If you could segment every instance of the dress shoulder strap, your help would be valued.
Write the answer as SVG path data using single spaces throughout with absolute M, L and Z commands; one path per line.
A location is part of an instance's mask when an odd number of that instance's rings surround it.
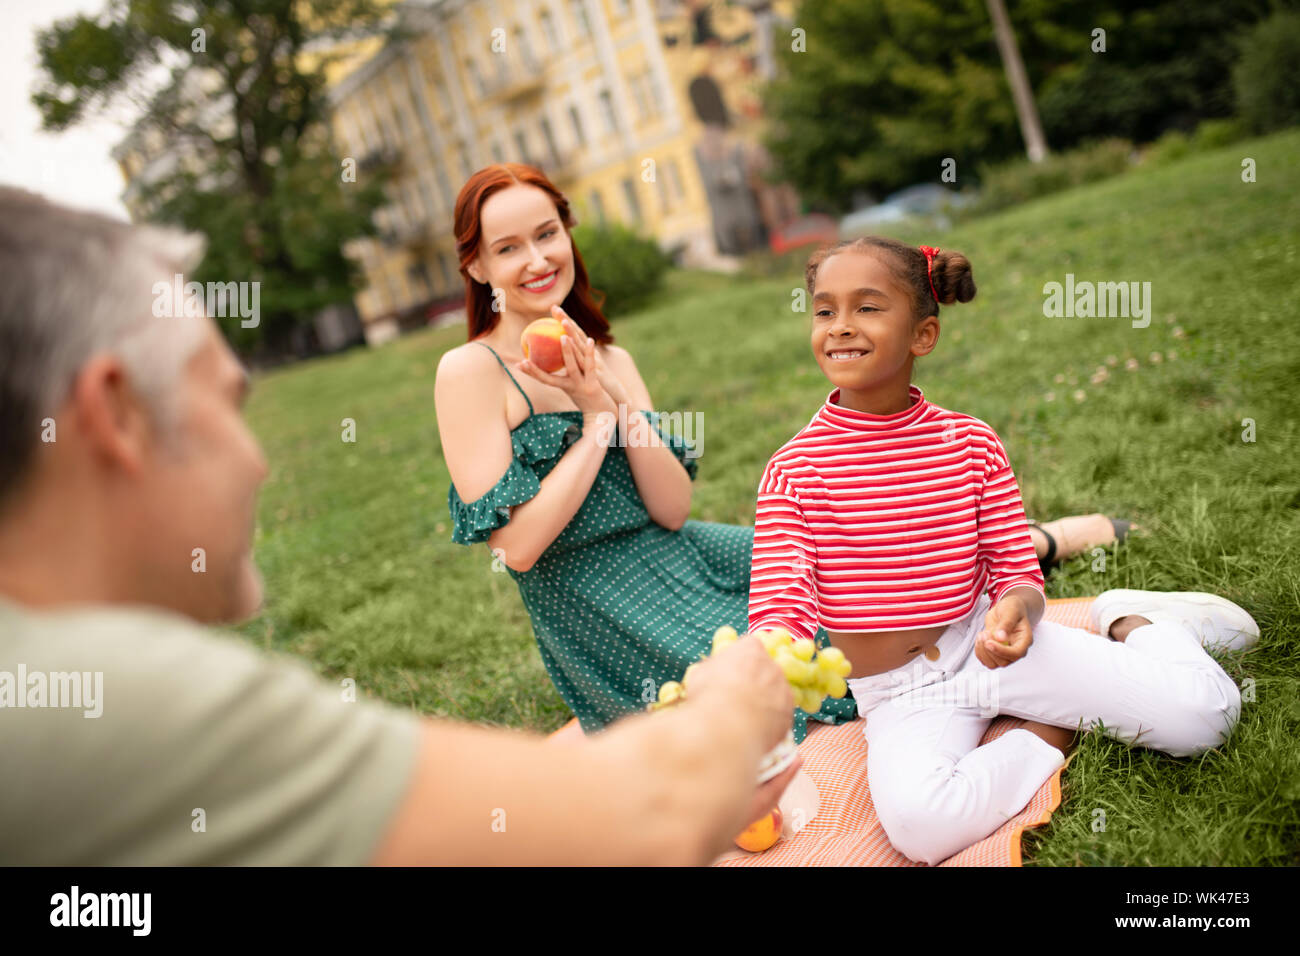
M 528 405 L 530 416 L 534 414 L 534 410 L 530 400 L 526 392 L 524 391 L 499 355 L 488 345 L 483 341 L 474 343 L 482 345 L 492 353 L 517 389 L 518 389 L 525 399 Z

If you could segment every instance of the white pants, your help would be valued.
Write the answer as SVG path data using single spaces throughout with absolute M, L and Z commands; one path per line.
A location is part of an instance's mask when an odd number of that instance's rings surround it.
M 1006 714 L 1072 729 L 1099 729 L 1116 738 L 1182 757 L 1199 753 L 1225 742 L 1240 715 L 1240 692 L 1234 682 L 1207 653 L 1192 630 L 1172 623 L 1155 623 L 1134 629 L 1123 642 L 1044 620 L 1034 627 L 1032 643 L 1025 657 L 1005 667 L 989 669 L 976 658 L 974 644 L 990 604 L 983 595 L 970 616 L 949 626 L 937 642 L 939 656 L 933 662 L 922 655 L 891 671 L 848 681 L 866 725 L 869 782 L 877 816 L 894 847 L 913 860 L 936 864 L 986 836 L 1022 810 L 1041 785 L 1065 762 L 1061 751 L 1026 729 L 1017 728 L 982 746 L 978 744 L 993 716 Z

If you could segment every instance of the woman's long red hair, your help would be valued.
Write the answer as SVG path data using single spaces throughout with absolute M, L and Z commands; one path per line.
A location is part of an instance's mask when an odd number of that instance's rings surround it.
M 555 187 L 542 171 L 531 165 L 519 163 L 497 163 L 475 172 L 461 189 L 455 205 L 455 231 L 460 273 L 466 282 L 466 308 L 468 341 L 492 331 L 501 316 L 492 310 L 492 291 L 486 284 L 475 281 L 466 269 L 478 253 L 482 235 L 481 210 L 484 203 L 495 192 L 515 184 L 531 185 L 544 190 L 554 203 L 560 219 L 570 237 L 575 224 L 567 198 Z M 573 287 L 560 305 L 572 320 L 600 345 L 609 344 L 615 341 L 601 309 L 605 300 L 604 293 L 591 289 L 587 272 L 578 248 L 573 245 L 574 275 Z

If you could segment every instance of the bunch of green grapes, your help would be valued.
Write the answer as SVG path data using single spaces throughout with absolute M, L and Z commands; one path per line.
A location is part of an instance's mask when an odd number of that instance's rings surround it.
M 780 666 L 793 690 L 797 707 L 812 714 L 820 709 L 822 700 L 827 696 L 842 698 L 847 692 L 847 679 L 852 667 L 839 648 L 829 647 L 818 652 L 814 642 L 808 639 L 795 639 L 784 627 L 755 632 L 775 662 Z M 688 667 L 681 682 L 670 681 L 661 686 L 657 701 L 649 706 L 653 710 L 672 705 L 685 698 L 692 671 L 699 666 L 698 662 Z M 740 635 L 729 625 L 716 630 L 712 642 L 712 654 L 740 639 Z

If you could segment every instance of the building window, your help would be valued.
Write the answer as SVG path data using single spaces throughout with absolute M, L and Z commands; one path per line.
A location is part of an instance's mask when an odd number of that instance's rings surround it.
M 602 90 L 599 94 L 598 100 L 600 104 L 602 118 L 604 122 L 607 132 L 618 132 L 618 126 L 616 114 L 613 107 L 611 93 L 607 90 Z
M 442 288 L 445 290 L 450 290 L 453 282 L 452 276 L 454 271 L 449 269 L 448 256 L 446 252 L 440 252 L 437 259 L 442 281 Z
M 382 132 L 377 117 L 377 108 L 373 98 L 367 90 L 366 98 L 367 102 L 367 108 L 362 110 L 361 114 L 365 119 L 365 125 L 369 132 L 368 141 L 369 149 L 377 152 L 383 150 L 387 144 L 384 141 Z
M 529 153 L 525 132 L 521 129 L 514 131 L 513 136 L 521 163 L 532 164 L 532 160 Z
M 604 225 L 606 221 L 606 216 L 602 198 L 599 191 L 593 189 L 590 194 L 590 201 L 592 209 L 600 225 Z
M 385 112 L 382 116 L 387 134 L 386 141 L 389 146 L 395 149 L 399 147 L 402 143 L 402 139 L 399 125 L 396 121 L 392 112 Z
M 473 171 L 469 158 L 468 152 L 464 144 L 460 144 L 457 149 L 458 160 L 460 166 L 462 179 L 467 180 L 471 175 Z
M 506 160 L 501 146 L 499 141 L 493 139 L 491 146 L 492 154 L 495 162 L 500 163 L 504 163 Z
M 486 96 L 486 86 L 482 74 L 476 61 L 471 59 L 466 61 L 467 71 L 469 72 L 474 88 L 479 96 Z
M 585 0 L 570 0 L 570 9 L 578 28 L 578 34 L 579 38 L 589 38 L 591 35 L 591 27 L 586 6 Z
M 355 144 L 353 148 L 353 156 L 358 158 L 365 155 L 369 152 L 369 148 L 366 139 L 364 124 L 358 118 L 348 123 L 351 130 L 352 142 Z
M 446 175 L 447 171 L 444 163 L 439 161 L 434 163 L 435 173 L 443 203 L 443 208 L 451 208 L 453 201 L 452 197 L 456 194 L 451 189 L 450 183 Z
M 642 81 L 642 77 L 638 73 L 627 78 L 628 85 L 631 90 L 638 114 L 638 121 L 643 121 L 648 118 L 649 112 Z
M 666 102 L 657 77 L 653 69 L 647 69 L 644 75 L 648 90 L 652 113 L 657 116 L 662 115 L 666 108 Z
M 408 266 L 407 277 L 409 285 L 415 292 L 417 298 L 427 298 L 431 296 L 432 290 L 431 278 L 426 264 L 421 261 Z
M 547 42 L 548 48 L 551 53 L 558 53 L 561 49 L 561 44 L 554 19 L 549 9 L 543 9 L 540 15 L 540 19 L 542 30 Z
M 668 187 L 663 178 L 656 178 L 655 183 L 655 193 L 658 198 L 659 206 L 661 213 L 666 214 L 672 212 L 671 200 Z
M 406 74 L 407 84 L 413 115 L 419 116 L 426 113 L 422 106 L 425 100 L 424 92 L 419 88 L 419 84 L 423 82 L 423 73 L 419 71 L 418 62 L 413 73 L 408 70 Z
M 414 222 L 416 228 L 425 229 L 432 216 L 432 212 L 422 193 L 422 184 L 416 176 L 410 183 L 407 190 L 410 206 L 410 217 Z
M 399 192 L 395 186 L 389 188 L 388 196 L 389 200 L 387 210 L 388 233 L 395 235 L 405 227 L 402 207 L 403 203 Z
M 559 161 L 559 154 L 548 117 L 543 117 L 540 121 L 540 126 L 547 148 L 550 161 L 554 164 L 558 165 Z
M 631 13 L 631 5 L 629 0 L 616 0 L 615 6 L 618 16 L 623 17 L 629 16 Z
M 670 185 L 677 201 L 682 201 L 685 197 L 683 181 L 682 181 L 678 164 L 676 159 L 670 159 L 667 164 L 668 177 Z
M 586 146 L 586 142 L 579 111 L 576 105 L 569 106 L 569 113 L 576 143 L 580 147 Z
M 514 33 L 516 46 L 520 54 L 523 65 L 529 70 L 535 72 L 539 69 L 539 64 L 529 41 L 522 27 L 516 27 Z
M 437 218 L 438 211 L 432 191 L 424 178 L 420 178 L 418 181 L 421 198 L 427 211 L 427 217 L 431 222 Z
M 625 201 L 629 212 L 629 217 L 632 222 L 640 222 L 642 217 L 640 206 L 636 191 L 635 185 L 631 179 L 625 178 L 622 183 Z

